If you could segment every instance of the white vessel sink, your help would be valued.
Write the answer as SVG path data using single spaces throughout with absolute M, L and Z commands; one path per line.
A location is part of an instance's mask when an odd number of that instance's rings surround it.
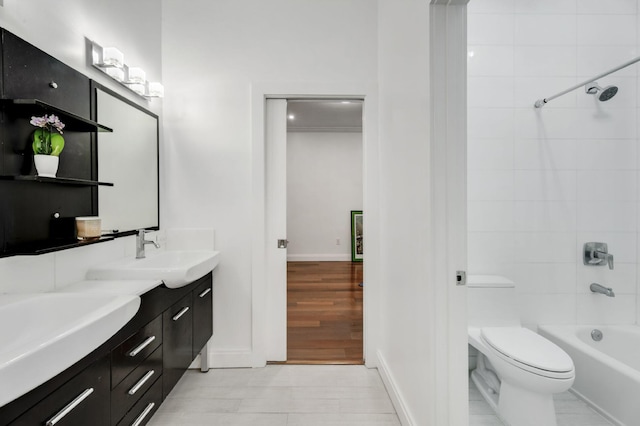
M 219 262 L 219 251 L 197 250 L 199 251 L 163 251 L 147 254 L 146 258 L 138 259 L 125 258 L 92 268 L 87 273 L 87 279 L 110 280 L 148 280 L 157 279 L 162 280 L 168 288 L 179 288 L 202 277 L 215 268 Z
M 0 406 L 10 402 L 60 373 L 88 354 L 110 338 L 130 320 L 138 310 L 141 302 L 139 297 L 134 295 L 89 294 L 69 293 L 41 293 L 39 294 L 0 294 L 0 385 Z

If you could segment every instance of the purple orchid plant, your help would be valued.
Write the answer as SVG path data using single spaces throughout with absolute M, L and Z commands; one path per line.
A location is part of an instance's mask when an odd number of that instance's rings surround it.
M 64 140 L 61 135 L 65 126 L 56 115 L 45 115 L 41 117 L 32 116 L 30 122 L 34 126 L 38 127 L 33 134 L 33 141 L 32 146 L 34 154 L 59 156 L 64 147 Z M 55 130 L 59 133 L 54 133 Z

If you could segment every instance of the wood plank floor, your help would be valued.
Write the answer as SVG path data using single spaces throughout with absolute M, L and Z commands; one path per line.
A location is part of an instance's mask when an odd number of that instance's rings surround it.
M 363 280 L 362 263 L 356 262 L 288 262 L 287 274 L 288 282 L 288 309 L 287 364 L 363 364 L 363 289 L 359 285 Z

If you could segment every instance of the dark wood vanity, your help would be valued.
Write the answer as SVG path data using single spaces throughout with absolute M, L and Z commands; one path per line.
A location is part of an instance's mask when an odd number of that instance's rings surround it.
M 75 406 L 55 424 L 62 425 L 102 425 L 106 426 L 133 425 L 145 425 L 213 334 L 212 309 L 212 272 L 194 282 L 181 288 L 171 289 L 161 285 L 141 296 L 142 302 L 137 314 L 118 332 L 104 344 L 63 372 L 25 395 L 0 408 L 0 426 L 26 426 L 45 425 L 75 402 Z

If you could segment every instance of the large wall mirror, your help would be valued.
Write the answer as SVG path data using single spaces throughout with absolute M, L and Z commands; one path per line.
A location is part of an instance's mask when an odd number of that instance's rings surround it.
M 158 116 L 106 88 L 94 85 L 96 121 L 113 129 L 113 133 L 99 133 L 97 137 L 98 163 L 98 181 L 113 182 L 114 187 L 100 186 L 98 192 L 98 208 L 103 230 L 118 230 L 119 234 L 126 234 L 141 228 L 152 229 L 159 229 L 159 182 L 158 151 L 159 131 Z

